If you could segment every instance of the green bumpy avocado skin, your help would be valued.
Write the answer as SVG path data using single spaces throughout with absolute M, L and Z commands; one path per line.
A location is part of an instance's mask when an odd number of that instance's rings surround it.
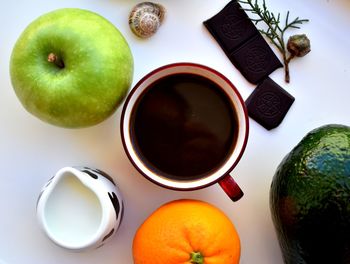
M 281 248 L 285 264 L 320 264 L 324 263 L 345 264 L 350 264 L 350 127 L 342 125 L 331 125 L 323 126 L 308 133 L 296 147 L 283 159 L 276 172 L 272 181 L 270 192 L 270 206 L 272 217 Z

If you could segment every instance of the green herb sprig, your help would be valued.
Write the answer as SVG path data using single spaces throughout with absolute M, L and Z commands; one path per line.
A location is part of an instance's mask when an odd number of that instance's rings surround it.
M 307 54 L 310 50 L 310 42 L 305 35 L 293 35 L 294 38 L 298 37 L 299 42 L 297 43 L 298 49 L 304 49 L 296 52 L 288 47 L 294 43 L 289 43 L 291 38 L 289 40 L 286 46 L 285 39 L 285 33 L 288 29 L 292 28 L 296 29 L 300 29 L 300 25 L 310 20 L 306 19 L 301 19 L 298 17 L 290 21 L 289 15 L 290 13 L 288 10 L 287 14 L 283 24 L 281 21 L 281 16 L 279 12 L 276 16 L 273 12 L 269 11 L 266 5 L 265 0 L 263 0 L 262 6 L 258 4 L 258 0 L 238 0 L 239 3 L 249 6 L 245 9 L 242 5 L 242 9 L 247 12 L 251 12 L 257 16 L 254 18 L 250 18 L 256 25 L 260 22 L 264 22 L 267 26 L 267 29 L 258 29 L 260 33 L 268 38 L 271 42 L 281 53 L 283 57 L 283 61 L 285 72 L 285 80 L 288 84 L 290 81 L 289 66 L 289 62 L 296 56 L 301 57 Z M 295 44 L 292 46 L 295 47 Z

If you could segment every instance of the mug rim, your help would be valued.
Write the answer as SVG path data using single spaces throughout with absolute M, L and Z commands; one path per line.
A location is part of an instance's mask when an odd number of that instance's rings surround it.
M 122 144 L 127 156 L 130 161 L 140 174 L 142 174 L 145 178 L 159 186 L 169 189 L 181 191 L 188 191 L 201 189 L 212 185 L 219 182 L 224 178 L 228 176 L 231 171 L 235 168 L 243 155 L 247 144 L 249 132 L 249 121 L 248 112 L 244 101 L 241 95 L 238 90 L 230 80 L 225 76 L 221 73 L 216 70 L 205 65 L 196 63 L 188 62 L 178 62 L 176 63 L 172 63 L 161 66 L 151 71 L 142 77 L 134 86 L 131 90 L 126 99 L 124 103 L 121 115 L 120 124 L 120 130 L 121 134 Z M 130 101 L 135 93 L 144 82 L 154 75 L 165 70 L 178 67 L 187 67 L 191 67 L 210 72 L 215 75 L 227 84 L 228 84 L 233 91 L 242 107 L 243 112 L 245 128 L 242 145 L 236 158 L 232 165 L 220 176 L 212 180 L 207 183 L 195 186 L 187 187 L 182 187 L 167 185 L 160 182 L 154 179 L 145 173 L 138 165 L 134 160 L 130 153 L 129 148 L 126 142 L 125 137 L 124 129 L 125 123 L 125 119 L 126 111 Z M 179 183 L 186 183 L 186 181 L 177 180 L 173 179 L 168 180 Z M 195 182 L 202 179 L 207 177 L 196 179 L 189 182 Z M 177 72 L 173 74 L 178 74 L 182 72 Z M 150 86 L 148 84 L 145 90 Z M 151 82 L 151 84 L 155 82 Z

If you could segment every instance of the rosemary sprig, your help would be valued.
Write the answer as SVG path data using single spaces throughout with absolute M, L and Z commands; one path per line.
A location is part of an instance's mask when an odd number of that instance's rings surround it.
M 268 38 L 271 42 L 281 53 L 283 57 L 283 62 L 285 70 L 285 81 L 288 82 L 290 81 L 289 67 L 289 62 L 297 55 L 290 53 L 288 56 L 288 51 L 287 47 L 285 43 L 285 33 L 288 29 L 292 28 L 296 29 L 300 29 L 300 25 L 310 20 L 306 19 L 301 19 L 298 17 L 290 21 L 289 14 L 290 16 L 290 12 L 288 11 L 283 25 L 282 25 L 280 12 L 276 16 L 273 12 L 269 11 L 266 5 L 265 0 L 263 0 L 262 6 L 258 4 L 258 0 L 238 0 L 241 4 L 248 5 L 248 8 L 241 7 L 244 11 L 253 13 L 257 17 L 250 18 L 256 25 L 260 22 L 264 22 L 267 26 L 267 29 L 258 29 L 260 33 Z

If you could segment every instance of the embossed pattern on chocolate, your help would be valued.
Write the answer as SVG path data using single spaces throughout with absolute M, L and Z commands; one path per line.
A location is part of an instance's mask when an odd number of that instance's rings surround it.
M 267 118 L 274 118 L 281 114 L 281 100 L 279 96 L 272 92 L 266 91 L 268 92 L 262 92 L 255 102 L 255 107 L 256 109 L 259 113 Z
M 256 84 L 260 82 L 277 68 L 282 67 L 281 63 L 265 40 L 236 0 L 232 0 L 218 13 L 208 20 L 203 22 L 206 27 L 224 51 L 226 55 L 246 79 L 250 82 Z
M 266 78 L 263 82 L 260 83 L 246 101 L 246 105 L 248 110 L 249 116 L 259 123 L 264 127 L 269 130 L 270 130 L 278 126 L 282 121 L 293 103 L 295 98 L 287 92 L 270 78 Z
M 238 48 L 242 43 L 246 41 L 257 33 L 256 27 L 254 25 L 240 6 L 236 1 L 232 1 L 224 7 L 219 13 L 215 15 L 211 18 L 204 22 L 204 24 L 209 31 L 225 52 L 228 56 L 234 49 Z
M 278 68 L 283 66 L 282 65 L 262 36 L 260 34 L 255 36 L 230 55 L 229 58 L 240 71 L 245 78 L 249 81 L 256 84 L 260 82 L 272 72 Z

